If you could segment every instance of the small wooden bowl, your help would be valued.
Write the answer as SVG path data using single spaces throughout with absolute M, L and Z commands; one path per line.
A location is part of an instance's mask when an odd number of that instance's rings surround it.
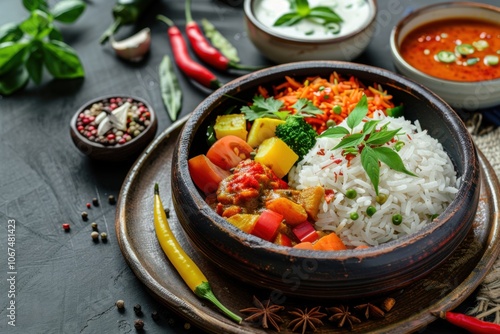
M 366 297 L 399 289 L 424 277 L 441 265 L 453 252 L 471 230 L 478 204 L 480 190 L 479 181 L 480 173 L 477 154 L 470 136 L 462 121 L 451 107 L 428 89 L 390 71 L 361 64 L 331 61 L 309 61 L 276 66 L 252 73 L 230 82 L 203 101 L 193 112 L 180 134 L 177 146 L 174 151 L 171 176 L 173 201 L 179 221 L 194 244 L 206 258 L 225 272 L 249 284 L 273 290 L 278 293 L 300 297 L 320 299 L 345 299 Z M 205 141 L 207 127 L 217 116 L 234 104 L 235 99 L 251 100 L 260 85 L 272 91 L 272 86 L 283 82 L 286 75 L 301 79 L 317 75 L 326 77 L 334 71 L 344 77 L 354 76 L 366 84 L 379 83 L 393 96 L 396 104 L 403 103 L 405 107 L 405 118 L 412 121 L 419 120 L 421 127 L 440 142 L 450 157 L 461 180 L 456 197 L 439 217 L 416 233 L 368 249 L 325 252 L 279 246 L 243 232 L 218 215 L 205 201 L 205 196 L 198 191 L 190 177 L 187 160 L 192 157 L 207 152 Z
M 82 153 L 95 160 L 106 161 L 122 161 L 135 159 L 145 148 L 155 136 L 157 129 L 157 118 L 151 105 L 143 99 L 137 97 L 120 95 L 115 95 L 111 96 L 105 96 L 94 99 L 87 102 L 81 107 L 77 111 L 72 118 L 70 124 L 70 131 L 71 137 L 75 145 Z M 148 109 L 150 113 L 150 124 L 138 136 L 133 138 L 125 144 L 117 144 L 113 146 L 105 145 L 89 140 L 77 130 L 77 120 L 80 113 L 89 108 L 94 104 L 104 100 L 119 97 L 126 99 L 130 98 L 135 101 L 143 103 Z

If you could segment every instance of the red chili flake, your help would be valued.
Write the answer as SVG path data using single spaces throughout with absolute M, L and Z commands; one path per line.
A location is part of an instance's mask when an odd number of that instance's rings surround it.
M 69 231 L 70 229 L 70 225 L 68 223 L 64 223 L 63 225 L 62 223 L 62 226 L 65 231 Z
M 318 150 L 317 153 L 318 155 L 323 156 L 325 155 L 325 150 L 326 149 L 322 148 Z
M 334 198 L 335 197 L 335 193 L 333 189 L 325 189 L 325 200 L 328 205 Z
M 336 183 L 338 179 L 338 173 L 336 172 L 334 172 L 335 180 Z

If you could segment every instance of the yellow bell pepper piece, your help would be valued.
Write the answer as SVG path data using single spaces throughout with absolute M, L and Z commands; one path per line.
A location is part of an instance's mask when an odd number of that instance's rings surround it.
M 216 121 L 214 125 L 214 129 L 217 139 L 221 138 L 228 135 L 233 135 L 238 137 L 246 141 L 248 132 L 247 130 L 246 123 L 245 114 L 229 114 L 227 115 L 221 115 L 217 116 Z
M 284 120 L 269 118 L 257 118 L 253 123 L 248 134 L 247 142 L 250 146 L 254 148 L 258 146 L 266 139 L 275 136 L 275 131 L 277 126 L 286 122 Z
M 259 146 L 256 154 L 254 160 L 270 168 L 280 178 L 285 176 L 298 159 L 298 155 L 283 141 L 277 137 L 272 137 L 263 141 L 261 145 Z

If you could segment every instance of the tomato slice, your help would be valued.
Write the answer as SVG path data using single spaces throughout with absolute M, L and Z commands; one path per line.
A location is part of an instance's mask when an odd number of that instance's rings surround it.
M 205 155 L 201 154 L 192 158 L 188 160 L 188 166 L 191 177 L 196 186 L 206 194 L 214 193 L 217 189 L 220 182 L 224 179 L 230 175 L 230 172 L 223 169 L 212 163 Z
M 237 165 L 241 161 L 250 158 L 250 155 L 253 149 L 245 140 L 233 135 L 227 135 L 217 140 L 209 149 L 206 155 L 214 164 L 225 170 L 229 170 Z

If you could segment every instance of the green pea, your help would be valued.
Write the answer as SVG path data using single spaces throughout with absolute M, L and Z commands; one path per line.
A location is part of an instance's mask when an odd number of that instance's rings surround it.
M 392 223 L 395 225 L 399 225 L 401 224 L 403 219 L 401 214 L 396 214 L 394 215 L 393 215 L 392 219 Z
M 376 213 L 377 210 L 376 209 L 374 206 L 369 206 L 366 210 L 366 214 L 371 217 L 372 216 Z
M 387 200 L 387 195 L 385 194 L 380 194 L 376 196 L 376 202 L 381 205 L 385 203 Z
M 342 110 L 341 106 L 337 105 L 336 104 L 333 108 L 333 112 L 338 115 L 339 114 L 341 114 Z
M 357 212 L 354 212 L 350 213 L 350 219 L 352 220 L 356 220 L 360 217 L 359 216 Z
M 354 199 L 357 195 L 357 194 L 356 190 L 351 188 L 346 191 L 345 196 L 350 199 Z

